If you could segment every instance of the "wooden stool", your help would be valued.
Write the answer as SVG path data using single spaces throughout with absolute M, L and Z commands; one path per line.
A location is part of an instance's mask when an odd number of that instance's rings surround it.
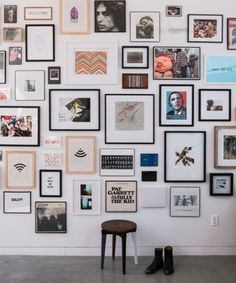
M 101 231 L 102 235 L 101 254 L 101 269 L 104 269 L 105 248 L 106 246 L 106 236 L 107 234 L 111 234 L 113 235 L 112 242 L 112 255 L 113 261 L 115 258 L 115 251 L 116 239 L 116 235 L 120 236 L 122 240 L 122 258 L 123 274 L 127 273 L 126 272 L 126 234 L 131 232 L 132 237 L 134 246 L 134 258 L 135 264 L 138 264 L 137 257 L 137 251 L 136 236 L 134 232 L 136 232 L 137 226 L 134 222 L 126 220 L 110 220 L 102 223 L 101 226 L 102 230 Z

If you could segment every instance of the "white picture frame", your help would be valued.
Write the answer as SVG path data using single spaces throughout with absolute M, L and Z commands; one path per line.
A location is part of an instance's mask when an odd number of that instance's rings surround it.
M 3 213 L 8 214 L 30 214 L 31 212 L 31 192 L 21 191 L 4 191 L 3 194 Z

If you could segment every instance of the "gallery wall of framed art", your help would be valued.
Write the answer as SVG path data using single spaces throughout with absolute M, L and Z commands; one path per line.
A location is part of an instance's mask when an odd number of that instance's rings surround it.
M 160 245 L 172 244 L 178 254 L 236 254 L 233 218 L 236 213 L 235 199 L 236 147 L 236 23 L 236 3 L 222 6 L 222 1 L 215 0 L 214 5 L 202 0 L 197 1 L 181 0 L 177 2 L 132 0 L 42 0 L 36 5 L 34 0 L 7 0 L 0 4 L 0 205 L 0 220 L 5 232 L 0 234 L 0 240 L 5 251 L 13 253 L 87 255 L 100 255 L 100 224 L 107 219 L 119 218 L 130 219 L 138 224 L 137 241 L 140 255 L 151 255 L 157 238 Z M 210 221 L 211 215 L 219 215 L 219 226 L 213 228 Z

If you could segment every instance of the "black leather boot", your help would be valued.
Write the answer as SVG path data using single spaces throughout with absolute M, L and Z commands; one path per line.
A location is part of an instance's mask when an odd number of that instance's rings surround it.
M 170 246 L 166 246 L 164 249 L 164 265 L 163 272 L 167 275 L 169 275 L 173 273 L 174 272 L 173 255 L 173 248 Z
M 153 261 L 150 266 L 149 266 L 145 269 L 145 273 L 147 274 L 151 274 L 155 273 L 158 269 L 163 268 L 163 259 L 162 255 L 163 253 L 163 249 L 161 248 L 155 248 L 155 255 Z

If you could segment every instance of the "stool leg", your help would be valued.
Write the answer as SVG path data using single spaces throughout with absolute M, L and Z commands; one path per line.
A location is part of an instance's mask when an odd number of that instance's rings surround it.
M 101 269 L 104 269 L 104 264 L 105 254 L 106 238 L 106 234 L 103 230 L 102 232 L 102 236 L 101 251 Z
M 134 250 L 134 261 L 136 265 L 138 264 L 137 249 L 137 248 L 136 233 L 135 232 L 131 233 L 131 234 L 133 242 Z
M 126 234 L 121 234 L 122 244 L 122 260 L 123 274 L 126 274 Z
M 116 241 L 116 234 L 113 234 L 112 241 L 112 259 L 114 260 L 115 259 L 115 255 Z

